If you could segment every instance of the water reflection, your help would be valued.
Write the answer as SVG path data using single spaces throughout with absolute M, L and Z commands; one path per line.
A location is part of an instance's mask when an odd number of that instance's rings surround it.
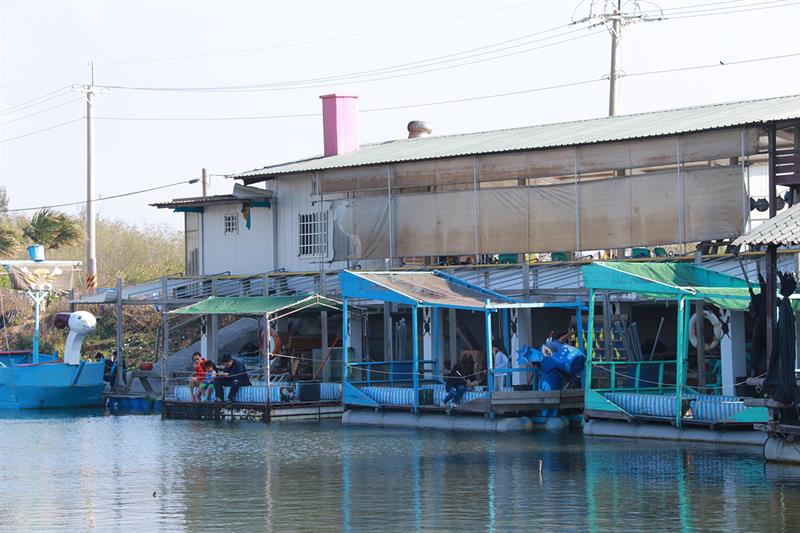
M 505 531 L 556 530 L 789 531 L 800 521 L 800 511 L 791 503 L 800 501 L 800 468 L 763 464 L 758 452 L 698 444 L 676 445 L 668 442 L 597 439 L 585 442 L 580 432 L 495 435 L 369 428 L 341 427 L 338 423 L 296 424 L 219 423 L 163 421 L 156 417 L 5 416 L 0 433 L 0 491 L 0 530 L 64 529 L 336 531 Z

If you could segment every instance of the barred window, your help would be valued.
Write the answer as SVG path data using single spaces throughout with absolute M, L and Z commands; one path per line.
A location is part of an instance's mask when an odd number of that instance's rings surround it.
M 319 212 L 299 213 L 299 233 L 298 231 L 299 253 L 299 257 L 326 257 L 328 252 L 328 211 Z
M 238 213 L 231 214 L 224 214 L 224 235 L 233 235 L 238 234 L 239 230 L 239 220 Z

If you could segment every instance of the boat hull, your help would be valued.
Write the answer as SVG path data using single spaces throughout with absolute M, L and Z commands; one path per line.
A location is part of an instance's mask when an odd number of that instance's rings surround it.
M 59 361 L 49 361 L 38 364 L 14 364 L 0 368 L 0 409 L 34 409 L 63 408 L 101 405 L 102 393 L 105 386 L 103 379 L 104 364 L 100 362 L 92 363 L 85 362 L 80 365 L 69 365 Z

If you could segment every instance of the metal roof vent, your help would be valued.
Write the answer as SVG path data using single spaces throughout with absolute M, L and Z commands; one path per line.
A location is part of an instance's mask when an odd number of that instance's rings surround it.
M 432 132 L 432 127 L 430 123 L 423 121 L 415 120 L 408 123 L 407 127 L 408 133 L 408 138 L 414 138 L 425 137 L 429 136 Z

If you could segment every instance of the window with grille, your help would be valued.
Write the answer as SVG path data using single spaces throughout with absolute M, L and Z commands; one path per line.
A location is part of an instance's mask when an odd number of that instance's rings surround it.
M 233 235 L 238 234 L 239 230 L 239 220 L 238 213 L 231 214 L 224 214 L 224 235 Z
M 299 257 L 326 257 L 328 252 L 328 211 L 321 212 L 299 213 Z

